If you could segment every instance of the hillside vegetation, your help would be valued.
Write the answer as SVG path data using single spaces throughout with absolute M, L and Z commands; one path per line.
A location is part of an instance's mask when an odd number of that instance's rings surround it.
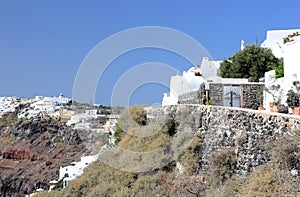
M 236 158 L 234 148 L 224 148 L 221 150 L 213 152 L 209 160 L 209 170 L 204 174 L 199 174 L 199 168 L 201 161 L 199 157 L 201 150 L 205 133 L 196 133 L 184 151 L 177 155 L 172 152 L 172 145 L 166 149 L 165 154 L 176 155 L 176 157 L 172 157 L 166 165 L 159 166 L 147 171 L 124 171 L 108 166 L 101 161 L 101 158 L 87 167 L 83 175 L 70 183 L 67 188 L 50 192 L 42 192 L 37 194 L 37 196 L 68 196 L 72 197 L 87 196 L 300 196 L 300 177 L 292 170 L 300 168 L 300 136 L 299 132 L 294 136 L 286 136 L 282 137 L 270 144 L 266 144 L 265 147 L 269 154 L 271 159 L 267 165 L 261 166 L 251 170 L 250 174 L 246 177 L 238 176 L 235 172 Z M 179 129 L 186 128 L 181 124 L 189 124 L 188 116 L 184 119 L 179 119 L 175 117 L 167 117 L 154 123 L 147 123 L 146 113 L 143 110 L 143 106 L 134 106 L 136 107 L 126 109 L 120 118 L 118 128 L 115 135 L 118 139 L 118 147 L 132 151 L 145 152 L 158 149 L 167 146 L 179 136 Z M 121 159 L 120 163 L 124 162 L 128 165 L 133 165 L 134 161 L 127 163 Z

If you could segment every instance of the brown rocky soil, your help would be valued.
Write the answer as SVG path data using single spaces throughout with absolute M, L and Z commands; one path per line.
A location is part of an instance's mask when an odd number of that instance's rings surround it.
M 49 188 L 49 181 L 58 179 L 60 166 L 67 166 L 73 161 L 79 161 L 81 156 L 85 154 L 87 151 L 77 131 L 69 128 L 59 121 L 49 119 L 37 120 L 29 120 L 19 121 L 15 119 L 10 122 L 10 127 L 1 126 L 0 135 L 0 197 L 13 196 L 24 196 L 31 193 L 38 188 L 42 188 L 46 190 Z

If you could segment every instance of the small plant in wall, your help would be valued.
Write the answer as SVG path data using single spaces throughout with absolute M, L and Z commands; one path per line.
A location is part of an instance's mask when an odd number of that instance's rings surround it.
M 294 32 L 296 33 L 291 34 L 286 37 L 283 38 L 283 43 L 286 44 L 286 43 L 294 41 L 294 39 L 293 38 L 300 35 L 299 32 Z
M 196 97 L 195 98 L 199 105 L 200 103 L 201 105 L 202 95 L 200 91 L 199 89 L 196 93 Z
M 257 101 L 258 105 L 259 103 L 258 110 L 265 110 L 265 109 L 262 104 L 263 104 L 263 100 L 264 96 L 263 94 L 265 89 L 265 87 L 260 87 L 257 91 L 256 97 Z
M 294 89 L 297 91 L 295 91 L 292 89 L 289 90 L 287 94 L 287 98 L 286 102 L 289 107 L 292 108 L 293 114 L 295 114 L 300 115 L 300 82 L 298 81 L 294 81 L 293 83 Z
M 207 100 L 205 104 L 208 105 L 213 105 L 213 102 L 210 98 L 208 101 Z
M 273 102 L 270 103 L 270 110 L 274 112 L 278 112 L 278 105 L 280 104 L 281 100 L 281 87 L 278 83 L 277 85 L 271 85 L 270 87 L 266 88 L 265 87 L 265 91 L 269 93 L 269 95 L 270 93 L 273 99 Z

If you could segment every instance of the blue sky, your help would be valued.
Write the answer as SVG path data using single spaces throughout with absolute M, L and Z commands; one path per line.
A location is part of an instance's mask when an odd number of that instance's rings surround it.
M 51 1 L 27 0 L 29 1 L 1 0 L 0 5 L 0 64 L 1 68 L 0 77 L 0 95 L 7 96 L 32 97 L 36 94 L 45 95 L 58 95 L 62 92 L 66 97 L 72 97 L 73 83 L 80 65 L 89 51 L 105 38 L 125 29 L 143 26 L 162 26 L 172 28 L 183 32 L 191 36 L 204 46 L 214 59 L 222 59 L 227 58 L 240 49 L 240 40 L 244 39 L 246 44 L 255 43 L 257 35 L 260 44 L 265 38 L 266 31 L 270 29 L 288 29 L 299 28 L 300 0 L 283 1 L 259 0 L 245 1 L 232 0 L 170 1 L 160 1 L 156 0 L 146 1 L 139 0 L 125 1 L 61 1 L 55 0 Z M 135 50 L 122 56 L 112 63 L 99 82 L 96 95 L 96 103 L 110 105 L 111 89 L 120 76 L 134 65 L 152 61 L 166 63 L 181 71 L 188 69 L 191 65 L 184 59 L 170 52 L 152 49 Z M 130 100 L 130 104 L 141 103 L 153 104 L 161 102 L 163 92 L 169 91 L 166 87 L 155 84 L 149 84 L 136 89 Z

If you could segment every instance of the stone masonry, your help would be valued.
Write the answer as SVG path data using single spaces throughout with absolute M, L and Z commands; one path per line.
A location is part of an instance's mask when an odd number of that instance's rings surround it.
M 259 106 L 262 106 L 263 102 L 263 97 L 258 97 L 259 93 L 264 86 L 264 84 L 258 83 L 249 83 L 245 84 L 238 85 L 241 89 L 240 101 L 242 109 L 243 108 L 258 109 Z M 212 105 L 220 106 L 224 106 L 223 102 L 224 96 L 223 88 L 224 86 L 228 86 L 231 84 L 214 83 L 210 83 L 209 86 L 209 96 L 212 101 Z M 183 94 L 178 97 L 179 104 L 204 104 L 201 99 L 197 99 L 197 92 L 199 91 L 194 91 L 187 93 Z M 199 90 L 203 98 L 205 95 L 205 90 L 203 88 L 203 84 Z
M 196 105 L 174 105 L 176 106 L 152 107 L 145 108 L 147 112 L 147 117 L 150 123 L 151 122 L 158 118 L 167 115 L 175 117 L 179 124 L 182 122 L 188 123 L 191 127 L 193 133 L 200 132 L 204 134 L 204 142 L 202 146 L 202 150 L 199 156 L 200 160 L 200 166 L 199 173 L 206 171 L 208 166 L 208 160 L 211 154 L 215 151 L 230 147 L 235 148 L 237 155 L 237 164 L 236 173 L 242 175 L 249 173 L 249 164 L 254 167 L 264 164 L 270 160 L 270 156 L 265 147 L 266 144 L 273 141 L 281 136 L 286 135 L 294 136 L 296 130 L 300 128 L 300 116 L 276 113 L 246 109 L 216 106 Z M 180 117 L 184 117 L 183 120 L 176 118 L 180 111 Z M 300 164 L 297 170 L 300 174 Z

